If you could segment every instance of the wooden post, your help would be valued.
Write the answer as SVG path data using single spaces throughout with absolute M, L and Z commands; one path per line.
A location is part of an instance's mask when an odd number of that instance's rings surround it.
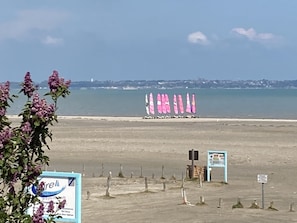
M 222 198 L 219 198 L 219 199 L 218 207 L 216 208 L 221 208 L 222 202 Z
M 294 212 L 294 202 L 292 202 L 291 204 L 290 202 L 290 207 L 289 212 Z
M 182 172 L 182 183 L 181 188 L 184 188 L 184 172 Z
M 192 158 L 191 156 L 192 160 L 192 163 L 191 168 L 192 172 L 191 177 L 193 180 L 194 176 L 194 149 L 192 149 Z
M 106 196 L 110 197 L 110 189 L 112 174 L 111 170 L 109 173 L 109 176 L 107 178 L 107 183 Z
M 83 171 L 82 176 L 85 176 L 85 164 L 83 164 L 83 169 L 82 173 Z
M 102 163 L 101 168 L 101 173 L 100 177 L 103 177 L 104 175 L 104 163 Z
M 166 189 L 166 182 L 163 182 L 163 191 L 167 190 Z
M 90 196 L 90 191 L 87 191 L 87 200 L 89 200 Z
M 118 177 L 124 178 L 122 177 L 124 177 L 123 172 L 123 167 L 121 163 L 120 165 L 120 171 L 118 175 Z
M 147 177 L 145 177 L 145 192 L 148 192 L 148 184 Z
M 164 165 L 162 165 L 162 174 L 161 179 L 165 179 L 164 174 Z
M 205 201 L 203 196 L 200 196 L 200 204 L 205 204 Z
M 142 165 L 140 171 L 141 171 L 140 178 L 143 178 L 143 170 Z
M 181 191 L 182 192 L 183 204 L 189 204 L 189 202 L 187 200 L 185 188 L 182 188 Z
M 202 187 L 203 186 L 202 179 L 202 171 L 200 171 L 199 176 L 199 187 Z

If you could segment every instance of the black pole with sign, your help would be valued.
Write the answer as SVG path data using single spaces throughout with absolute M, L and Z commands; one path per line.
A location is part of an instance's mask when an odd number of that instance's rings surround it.
M 189 151 L 189 160 L 191 160 L 191 173 L 190 177 L 193 178 L 194 178 L 194 166 L 195 168 L 194 164 L 194 160 L 198 160 L 199 155 L 198 151 L 194 151 L 194 149 L 190 150 Z
M 192 149 L 191 153 L 192 151 L 192 175 L 191 177 L 193 180 L 194 176 L 194 149 Z
M 264 183 L 262 183 L 262 209 L 264 209 Z
M 258 183 L 261 183 L 262 185 L 262 209 L 264 209 L 264 184 L 267 183 L 268 179 L 268 176 L 264 174 L 259 174 L 258 173 L 257 178 Z

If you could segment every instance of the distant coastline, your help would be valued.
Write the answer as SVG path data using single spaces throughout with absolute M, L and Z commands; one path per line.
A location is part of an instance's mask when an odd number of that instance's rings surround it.
M 116 89 L 127 90 L 150 89 L 211 89 L 297 89 L 297 80 L 268 80 L 264 79 L 260 80 L 239 80 L 235 81 L 231 80 L 214 80 L 198 79 L 196 80 L 133 80 L 111 81 L 101 81 L 97 80 L 83 81 L 72 81 L 71 88 L 76 89 Z M 20 83 L 18 82 L 11 82 L 11 89 L 20 89 Z M 45 81 L 36 84 L 42 89 L 46 89 L 48 85 L 47 86 L 47 81 Z

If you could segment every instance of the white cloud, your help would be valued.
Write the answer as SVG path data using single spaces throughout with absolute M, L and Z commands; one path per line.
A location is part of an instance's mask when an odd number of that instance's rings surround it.
M 209 43 L 209 41 L 206 35 L 205 36 L 202 32 L 198 31 L 199 32 L 192 33 L 188 35 L 188 41 L 191 43 L 204 45 L 208 45 Z
M 46 45 L 60 45 L 64 43 L 62 42 L 64 42 L 62 38 L 57 38 L 50 36 L 48 36 L 42 40 L 42 43 Z
M 42 10 L 25 10 L 18 12 L 17 16 L 14 18 L 12 20 L 0 23 L 0 40 L 13 39 L 18 40 L 22 40 L 29 37 L 33 37 L 41 32 L 48 32 L 60 26 L 62 22 L 66 19 L 68 15 L 66 13 L 52 10 L 40 9 Z
M 278 41 L 279 39 L 279 37 L 271 33 L 258 33 L 252 28 L 247 29 L 241 28 L 234 28 L 230 31 L 240 36 L 243 36 L 247 38 L 251 41 L 255 41 L 265 43 L 265 42 L 269 43 Z

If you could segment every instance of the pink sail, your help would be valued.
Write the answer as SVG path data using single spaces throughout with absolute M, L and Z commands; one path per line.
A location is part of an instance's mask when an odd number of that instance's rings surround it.
M 154 115 L 155 113 L 154 104 L 153 95 L 154 94 L 150 93 L 149 102 L 149 108 L 150 114 Z
M 162 105 L 161 96 L 158 92 L 157 97 L 157 109 L 159 114 L 162 114 Z
M 184 107 L 182 97 L 179 93 L 178 97 L 178 101 L 179 109 L 181 114 L 184 114 Z
M 187 93 L 186 96 L 186 111 L 187 113 L 191 113 L 191 105 L 189 93 Z
M 163 94 L 161 95 L 162 109 L 162 113 L 165 114 L 166 114 L 166 105 L 165 94 Z
M 196 114 L 196 105 L 195 94 L 192 94 L 191 108 L 191 112 L 194 114 Z
M 166 113 L 169 114 L 171 113 L 171 111 L 169 99 L 168 94 L 165 94 L 165 99 Z
M 174 93 L 173 101 L 174 111 L 175 115 L 178 115 L 178 109 L 177 98 L 175 94 Z

